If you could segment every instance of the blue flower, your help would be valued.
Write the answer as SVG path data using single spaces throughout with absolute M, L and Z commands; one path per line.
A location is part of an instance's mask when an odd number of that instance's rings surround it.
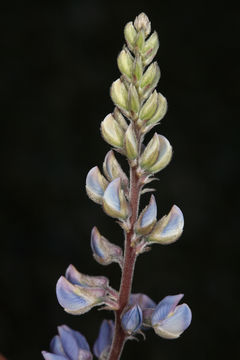
M 174 339 L 179 337 L 189 326 L 191 322 L 192 316 L 191 311 L 187 304 L 178 305 L 179 301 L 183 298 L 183 294 L 172 296 L 166 296 L 156 307 L 152 313 L 151 320 L 151 324 L 156 334 L 164 338 L 169 339 Z
M 139 305 L 133 305 L 124 313 L 121 320 L 122 324 L 122 326 L 125 332 L 130 335 L 140 329 L 142 325 L 142 311 Z
M 103 320 L 102 324 L 101 324 L 97 340 L 95 341 L 93 349 L 94 355 L 99 358 L 106 358 L 108 354 L 109 353 L 113 338 L 114 330 L 114 322 L 111 320 Z
M 58 334 L 52 340 L 50 344 L 50 352 L 42 351 L 42 354 L 45 360 L 92 360 L 92 355 L 87 341 L 84 336 L 80 333 L 71 329 L 67 325 L 63 325 L 58 327 Z

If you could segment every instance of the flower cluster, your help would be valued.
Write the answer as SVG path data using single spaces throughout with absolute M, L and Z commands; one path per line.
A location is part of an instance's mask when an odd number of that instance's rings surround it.
M 152 194 L 148 204 L 139 214 L 139 203 L 141 195 L 154 189 L 144 187 L 156 178 L 152 177 L 168 165 L 172 156 L 172 148 L 168 140 L 162 135 L 155 133 L 147 144 L 143 144 L 145 135 L 161 121 L 167 110 L 167 102 L 164 96 L 155 90 L 160 78 L 160 70 L 157 62 L 152 62 L 160 45 L 156 31 L 151 34 L 151 24 L 146 14 L 142 13 L 124 27 L 125 44 L 116 61 L 122 76 L 111 85 L 110 94 L 115 107 L 113 112 L 107 115 L 101 123 L 101 132 L 103 139 L 113 148 L 106 154 L 101 171 L 97 165 L 88 172 L 86 180 L 86 191 L 90 199 L 101 206 L 108 216 L 115 218 L 125 233 L 124 250 L 106 239 L 95 226 L 91 234 L 91 247 L 94 259 L 101 265 L 108 265 L 114 262 L 119 264 L 122 274 L 121 285 L 119 291 L 112 288 L 107 278 L 102 276 L 90 276 L 81 273 L 71 264 L 66 271 L 65 276 L 61 276 L 57 283 L 56 290 L 59 303 L 67 313 L 78 315 L 84 314 L 95 306 L 101 306 L 101 309 L 112 310 L 115 314 L 115 320 L 104 320 L 100 328 L 99 335 L 93 347 L 93 353 L 100 360 L 116 360 L 120 358 L 123 347 L 127 339 L 135 338 L 137 334 L 143 334 L 147 328 L 152 328 L 158 336 L 168 339 L 174 339 L 179 337 L 191 323 L 191 311 L 187 304 L 179 304 L 183 294 L 166 296 L 157 304 L 145 294 L 131 294 L 132 281 L 136 259 L 141 254 L 151 249 L 152 244 L 168 245 L 175 242 L 183 233 L 184 219 L 181 210 L 174 204 L 168 214 L 158 219 L 156 199 Z M 53 339 L 50 345 L 50 352 L 42 352 L 45 360 L 91 360 L 92 356 L 89 346 L 83 335 L 64 325 L 58 328 L 58 334 Z M 126 157 L 129 165 L 129 178 L 123 170 L 116 157 L 117 152 Z

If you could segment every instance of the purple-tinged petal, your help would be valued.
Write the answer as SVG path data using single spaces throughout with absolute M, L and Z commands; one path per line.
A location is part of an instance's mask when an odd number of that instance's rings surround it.
M 139 330 L 142 324 L 142 311 L 139 305 L 133 305 L 129 310 L 124 313 L 121 320 L 123 329 L 126 333 L 131 334 Z
M 95 226 L 92 230 L 91 235 L 91 246 L 93 253 L 93 255 L 96 261 L 103 265 L 107 265 L 113 262 L 117 262 L 121 264 L 123 260 L 122 253 L 122 249 L 118 246 L 108 241 L 105 237 L 101 236 L 101 235 L 96 227 Z
M 168 315 L 174 311 L 177 305 L 184 295 L 183 294 L 180 294 L 172 296 L 167 296 L 162 300 L 159 303 L 156 307 L 153 314 L 152 319 L 152 325 L 154 325 L 165 319 Z
M 127 202 L 122 189 L 121 188 L 121 180 L 122 179 L 118 178 L 109 183 L 104 193 L 103 200 L 103 207 L 106 213 L 110 216 L 116 218 L 122 219 L 126 219 L 128 215 L 128 207 Z
M 142 310 L 146 308 L 154 308 L 156 307 L 156 303 L 148 296 L 146 294 L 138 293 L 136 294 L 131 294 L 129 303 L 131 304 L 129 305 L 138 305 L 140 306 Z
M 93 307 L 97 305 L 100 305 L 104 303 L 103 298 L 106 294 L 106 290 L 101 288 L 87 288 L 81 287 L 77 285 L 72 285 L 67 279 L 62 276 L 57 282 L 56 291 L 58 300 L 60 304 L 66 312 L 74 314 L 82 314 L 88 311 Z
M 60 355 L 64 355 L 62 356 L 67 355 L 64 352 L 60 337 L 57 334 L 56 337 L 55 335 L 51 341 L 50 346 L 50 350 L 55 354 Z
M 148 234 L 152 229 L 156 222 L 157 212 L 157 208 L 155 198 L 152 194 L 149 204 L 144 208 L 144 209 L 141 213 L 138 220 L 136 224 L 136 228 L 135 229 L 137 233 L 144 235 Z
M 89 197 L 91 199 L 95 202 L 99 204 L 103 203 L 102 202 L 102 197 L 106 188 L 108 183 L 106 179 L 104 178 L 99 169 L 96 165 L 95 167 L 90 170 L 87 175 L 86 182 L 86 190 Z
M 103 276 L 91 276 L 83 274 L 77 271 L 77 269 L 71 264 L 70 264 L 66 271 L 65 278 L 74 285 L 77 285 L 85 287 L 104 287 L 108 286 L 108 282 L 109 282 L 107 278 Z
M 79 356 L 78 360 L 92 360 L 92 356 L 91 352 L 84 350 L 80 349 L 79 352 Z
M 42 354 L 45 360 L 70 360 L 65 356 L 53 354 L 45 351 L 42 351 Z
M 69 359 L 72 360 L 78 360 L 79 356 L 79 347 L 71 329 L 65 325 L 58 327 L 58 330 L 61 340 L 64 351 Z
M 67 331 L 70 335 L 71 333 L 72 338 L 74 338 L 77 344 L 78 348 L 83 350 L 90 351 L 89 345 L 85 337 L 79 332 L 72 329 L 65 325 L 61 325 L 63 326 L 58 327 L 58 331 L 61 337 L 62 342 L 63 340 L 62 335 L 64 336 Z
M 192 316 L 191 311 L 187 304 L 182 304 L 178 306 L 177 306 L 174 311 L 170 316 L 156 324 L 153 327 L 156 333 L 157 334 L 162 337 L 168 339 L 174 339 L 179 337 L 189 326 L 191 322 Z
M 99 358 L 103 352 L 106 352 L 110 347 L 112 342 L 114 330 L 114 324 L 112 320 L 103 320 L 102 324 L 101 324 L 97 340 L 95 341 L 93 349 L 94 355 Z

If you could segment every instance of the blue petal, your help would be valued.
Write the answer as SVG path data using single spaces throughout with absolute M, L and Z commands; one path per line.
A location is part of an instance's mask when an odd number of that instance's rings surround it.
M 104 192 L 104 188 L 102 186 L 99 181 L 99 173 L 101 176 L 101 174 L 97 166 L 96 166 L 90 170 L 87 175 L 86 182 L 86 186 L 94 193 L 99 196 L 103 196 Z
M 122 326 L 125 331 L 129 333 L 131 333 L 135 332 L 141 327 L 142 323 L 142 312 L 141 308 L 137 305 L 135 305 L 126 312 L 124 314 L 122 317 Z
M 57 334 L 56 337 L 55 335 L 51 341 L 50 345 L 50 349 L 54 354 L 61 355 L 65 355 L 62 345 L 60 338 Z
M 176 307 L 174 314 L 162 321 L 159 325 L 160 330 L 164 332 L 173 338 L 177 338 L 178 337 L 187 329 L 191 322 L 192 316 L 191 311 L 187 304 L 183 304 L 181 305 Z
M 66 271 L 66 272 L 65 276 L 68 281 L 74 285 L 85 286 L 87 285 L 81 283 L 79 278 L 79 274 L 75 267 L 73 265 L 69 265 Z
M 149 297 L 145 294 L 139 293 L 135 294 L 131 294 L 130 299 L 130 305 L 135 305 L 135 304 L 140 306 L 142 310 L 148 308 L 154 308 L 156 307 L 156 303 Z
M 42 351 L 42 354 L 45 360 L 70 360 L 67 357 L 60 355 L 53 354 L 45 351 Z
M 120 178 L 118 178 L 109 183 L 104 193 L 104 199 L 108 205 L 109 206 L 115 210 L 119 211 L 121 210 L 121 206 L 119 196 L 119 191 L 121 186 L 121 182 Z
M 112 320 L 103 320 L 102 324 L 101 324 L 98 337 L 95 343 L 94 344 L 93 351 L 95 356 L 99 358 L 101 354 L 104 350 L 111 345 L 113 337 L 114 329 L 114 324 Z
M 77 311 L 82 308 L 83 308 L 90 305 L 89 304 L 83 297 L 76 294 L 75 286 L 73 285 L 67 280 L 62 276 L 60 278 L 57 283 L 56 290 L 57 298 L 61 306 L 69 311 Z
M 73 332 L 68 326 L 64 325 L 59 327 L 58 326 L 58 330 L 61 340 L 64 351 L 70 360 L 78 360 L 79 354 L 79 347 L 75 338 Z
M 178 294 L 180 295 L 171 296 L 167 296 L 161 301 L 160 302 L 155 309 L 152 318 L 152 325 L 154 325 L 165 319 L 169 314 L 169 313 L 173 312 L 175 308 L 184 295 L 182 294 Z
M 141 227 L 146 227 L 149 225 L 156 219 L 157 215 L 157 208 L 155 198 L 152 194 L 148 207 L 144 214 L 141 220 Z
M 88 351 L 90 351 L 90 348 L 88 343 L 85 337 L 80 333 L 78 331 L 72 330 L 72 332 L 75 338 L 80 349 Z
M 101 236 L 97 228 L 95 226 L 92 230 L 91 235 L 91 246 L 93 253 L 94 253 L 101 258 L 103 258 L 105 257 L 105 253 L 102 251 L 101 246 Z

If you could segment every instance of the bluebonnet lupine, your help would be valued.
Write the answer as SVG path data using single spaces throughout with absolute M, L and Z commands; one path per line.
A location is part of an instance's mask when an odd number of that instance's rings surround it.
M 115 262 L 120 265 L 122 273 L 121 285 L 118 292 L 110 287 L 108 279 L 102 276 L 90 276 L 79 273 L 73 265 L 69 266 L 65 275 L 57 281 L 57 299 L 66 312 L 78 315 L 85 313 L 95 306 L 102 306 L 102 309 L 112 310 L 115 314 L 115 321 L 103 320 L 99 334 L 93 348 L 94 355 L 100 360 L 115 360 L 119 359 L 126 340 L 134 337 L 148 328 L 152 328 L 158 336 L 169 339 L 178 338 L 191 322 L 191 311 L 187 304 L 178 305 L 184 295 L 167 296 L 157 304 L 145 294 L 131 294 L 132 282 L 135 263 L 138 256 L 151 249 L 151 245 L 155 243 L 165 245 L 175 242 L 182 234 L 184 223 L 183 213 L 175 204 L 168 214 L 157 221 L 157 207 L 155 197 L 151 195 L 149 203 L 139 214 L 139 203 L 141 195 L 154 189 L 143 187 L 154 180 L 153 176 L 168 165 L 172 157 L 172 148 L 168 140 L 156 132 L 144 148 L 143 142 L 145 135 L 161 121 L 167 110 L 167 102 L 164 96 L 155 90 L 160 78 L 160 70 L 157 62 L 152 62 L 157 52 L 159 45 L 157 32 L 151 34 L 151 24 L 146 14 L 142 13 L 134 21 L 127 24 L 123 30 L 126 42 L 116 61 L 122 76 L 111 85 L 110 94 L 115 107 L 113 112 L 107 115 L 101 123 L 101 132 L 103 139 L 114 148 L 106 154 L 103 165 L 103 175 L 98 166 L 93 167 L 89 172 L 86 179 L 86 191 L 91 200 L 102 206 L 106 214 L 116 219 L 125 233 L 124 251 L 101 235 L 98 229 L 94 227 L 91 234 L 91 246 L 95 260 L 104 266 Z M 42 352 L 46 360 L 59 360 L 63 359 L 80 360 L 91 359 L 92 355 L 85 339 L 81 334 L 63 325 L 51 344 L 51 353 Z M 126 175 L 115 156 L 116 151 L 128 159 L 130 177 Z

